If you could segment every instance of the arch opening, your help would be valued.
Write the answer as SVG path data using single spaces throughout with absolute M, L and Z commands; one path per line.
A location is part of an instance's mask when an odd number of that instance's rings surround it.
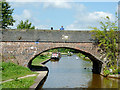
M 103 62 L 102 62 L 96 58 L 96 57 L 89 53 L 80 49 L 73 48 L 69 47 L 56 47 L 52 48 L 46 49 L 42 51 L 37 54 L 30 60 L 28 64 L 28 68 L 30 68 L 32 70 L 33 65 L 32 64 L 33 60 L 40 55 L 45 52 L 47 52 L 54 49 L 61 49 L 61 48 L 73 50 L 73 53 L 82 53 L 82 54 L 86 56 L 84 57 L 88 57 L 92 62 L 93 63 L 92 70 L 93 73 L 100 74 L 102 69 L 102 66 Z M 48 71 L 48 68 L 47 69 Z

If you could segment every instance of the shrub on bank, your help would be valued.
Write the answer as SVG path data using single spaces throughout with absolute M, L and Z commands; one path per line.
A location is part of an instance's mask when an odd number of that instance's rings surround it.
M 104 74 L 103 72 L 104 76 L 108 76 L 110 73 L 110 71 L 108 70 L 104 70 Z
M 111 75 L 120 74 L 120 67 L 118 68 L 116 68 L 112 66 L 108 68 L 106 66 L 104 69 L 104 73 L 103 71 L 104 76 Z

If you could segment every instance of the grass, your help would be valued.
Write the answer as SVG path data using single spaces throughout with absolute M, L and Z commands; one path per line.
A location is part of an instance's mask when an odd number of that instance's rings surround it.
M 15 79 L 12 81 L 7 82 L 3 83 L 2 84 L 2 88 L 28 88 L 36 82 L 34 81 L 36 78 L 36 76 L 33 77 L 29 77 L 22 79 Z
M 2 62 L 2 80 L 4 81 L 5 80 L 12 79 L 20 77 L 31 74 L 34 74 L 36 72 L 33 72 L 27 68 L 26 67 L 20 66 L 10 62 Z
M 47 55 L 41 55 L 37 56 L 32 62 L 32 65 L 40 65 L 40 63 L 48 59 L 49 59 L 51 58 Z
M 68 55 L 68 53 L 61 53 L 61 55 Z
M 85 57 L 86 56 L 80 53 L 78 53 L 77 56 L 78 56 L 84 60 L 84 61 L 88 61 L 90 62 L 92 61 L 88 58 L 87 60 Z
M 0 83 L 2 80 L 2 62 L 0 62 Z
M 91 60 L 90 59 L 86 59 L 82 57 L 79 58 L 81 58 L 85 61 L 87 61 L 91 62 Z
M 0 68 L 0 82 L 2 81 L 2 74 L 1 65 Z M 2 87 L 0 83 L 0 86 L 0 90 L 2 90 Z M 1 63 L 1 62 L 0 61 L 0 63 Z

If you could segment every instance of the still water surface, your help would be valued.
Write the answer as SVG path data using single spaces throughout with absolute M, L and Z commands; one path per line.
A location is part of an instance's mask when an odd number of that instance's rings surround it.
M 106 78 L 97 74 L 92 74 L 92 63 L 88 61 L 85 61 L 80 58 L 77 59 L 76 57 L 78 56 L 74 55 L 72 56 L 62 56 L 60 60 L 57 62 L 49 61 L 49 62 L 45 64 L 49 69 L 49 71 L 47 79 L 43 86 L 43 88 L 117 88 L 118 86 L 118 79 L 116 79 Z

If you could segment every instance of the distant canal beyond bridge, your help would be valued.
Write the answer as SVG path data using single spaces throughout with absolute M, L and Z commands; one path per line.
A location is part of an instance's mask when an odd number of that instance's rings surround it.
M 92 71 L 92 63 L 89 61 L 85 61 L 80 58 L 75 58 L 78 56 L 74 55 L 72 56 L 62 56 L 60 60 L 56 62 L 53 61 L 49 61 L 46 65 L 49 69 L 49 71 L 47 79 L 43 86 L 43 88 L 117 88 L 118 86 L 118 79 L 116 79 L 106 78 L 97 74 L 93 74 Z

